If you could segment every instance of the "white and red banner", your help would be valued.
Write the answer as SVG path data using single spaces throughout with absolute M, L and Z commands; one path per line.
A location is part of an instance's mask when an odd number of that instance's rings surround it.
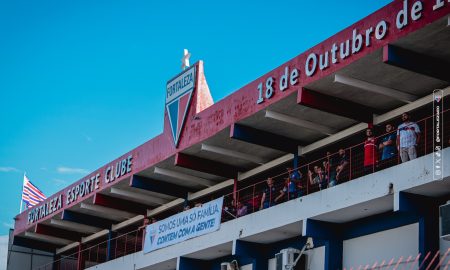
M 146 230 L 144 246 L 144 253 L 146 253 L 196 237 L 202 235 L 218 230 L 220 227 L 223 202 L 223 196 L 221 198 L 211 201 L 202 205 L 202 206 L 193 208 L 147 226 Z

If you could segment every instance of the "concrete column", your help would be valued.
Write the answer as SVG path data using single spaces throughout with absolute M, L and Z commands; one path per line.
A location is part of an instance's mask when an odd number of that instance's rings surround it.
M 52 269 L 55 270 L 60 270 L 61 268 L 61 260 L 60 262 L 61 256 L 56 254 L 55 254 L 53 258 Z
M 297 151 L 296 153 L 294 153 L 293 165 L 293 169 L 295 169 L 299 167 L 299 156 Z
M 187 258 L 183 257 L 178 257 L 177 262 L 177 270 L 200 270 L 198 269 L 206 270 L 211 268 L 211 263 L 208 261 L 196 259 Z
M 253 264 L 253 270 L 268 270 L 268 257 L 267 250 L 268 250 L 266 245 L 238 240 L 235 240 L 233 249 L 233 253 L 239 265 Z
M 307 219 L 303 223 L 303 235 L 305 236 L 312 237 L 314 241 L 320 240 L 324 241 L 325 249 L 325 255 L 324 270 L 331 270 L 342 269 L 343 248 L 342 229 L 340 224 Z
M 85 267 L 85 261 L 82 250 L 82 245 L 80 242 L 78 249 L 77 267 L 77 270 L 83 270 Z
M 398 211 L 406 214 L 417 216 L 419 224 L 419 251 L 421 254 L 425 254 L 429 252 L 436 253 L 439 249 L 439 205 L 444 203 L 446 200 L 436 200 L 436 198 L 432 198 L 420 195 L 403 192 L 399 192 L 397 199 Z
M 115 239 L 113 239 L 117 234 L 117 233 L 110 230 L 109 230 L 107 242 L 107 247 L 106 262 L 115 258 L 115 251 L 116 243 Z

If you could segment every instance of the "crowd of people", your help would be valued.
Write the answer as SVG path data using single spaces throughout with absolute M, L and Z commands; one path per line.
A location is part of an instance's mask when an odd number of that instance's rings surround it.
M 252 194 L 254 198 L 256 195 L 257 201 L 253 198 L 247 201 L 243 200 L 232 201 L 231 206 L 227 206 L 226 210 L 234 217 L 238 217 L 246 214 L 252 211 L 261 210 L 286 201 L 303 196 L 308 192 L 312 192 L 328 188 L 347 181 L 350 179 L 350 161 L 344 148 L 340 148 L 336 155 L 328 151 L 325 157 L 319 161 L 298 169 L 288 168 L 286 172 L 281 179 L 267 178 L 264 185 L 258 194 Z M 420 129 L 419 125 L 410 119 L 410 114 L 406 112 L 401 115 L 402 122 L 395 131 L 395 126 L 391 123 L 385 124 L 385 133 L 379 137 L 375 137 L 372 127 L 366 130 L 366 138 L 362 144 L 363 148 L 363 175 L 375 172 L 374 171 L 386 168 L 398 163 L 399 159 L 404 162 L 417 158 L 417 146 L 420 141 Z

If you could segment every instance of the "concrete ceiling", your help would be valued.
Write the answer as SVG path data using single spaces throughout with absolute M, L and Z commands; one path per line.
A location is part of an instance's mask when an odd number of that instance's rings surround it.
M 177 266 L 177 258 L 173 259 L 158 263 L 148 267 L 138 268 L 135 269 L 140 270 L 175 270 Z
M 335 211 L 313 217 L 311 219 L 322 221 L 336 223 L 345 223 L 351 221 L 378 214 L 394 210 L 393 209 L 394 199 L 393 195 L 389 195 L 373 200 L 367 201 L 363 203 L 352 205 L 352 206 Z
M 232 253 L 232 248 L 233 244 L 231 241 L 226 243 L 211 247 L 207 249 L 194 252 L 183 256 L 184 257 L 202 260 L 211 260 L 222 257 L 233 254 Z
M 301 236 L 302 232 L 302 222 L 295 222 L 290 224 L 273 229 L 261 233 L 246 237 L 242 238 L 242 240 L 257 243 L 263 244 L 267 244 L 277 242 L 298 236 Z

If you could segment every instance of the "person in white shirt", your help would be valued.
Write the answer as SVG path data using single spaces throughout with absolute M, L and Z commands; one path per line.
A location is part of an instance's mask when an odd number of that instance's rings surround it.
M 410 121 L 410 114 L 406 112 L 402 114 L 402 119 L 403 123 L 398 126 L 397 133 L 397 146 L 402 162 L 406 162 L 409 160 L 415 159 L 417 157 L 416 146 L 418 145 L 420 138 L 420 129 L 417 123 Z

